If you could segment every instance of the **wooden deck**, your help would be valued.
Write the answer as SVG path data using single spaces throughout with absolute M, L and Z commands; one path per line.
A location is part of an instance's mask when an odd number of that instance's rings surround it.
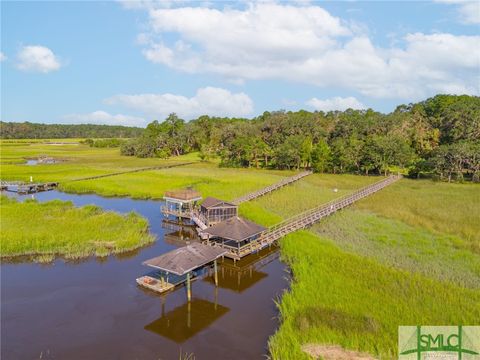
M 254 192 L 248 194 L 238 198 L 231 202 L 237 205 L 246 202 L 262 196 L 283 187 L 294 182 L 299 180 L 304 177 L 313 173 L 310 171 L 304 171 L 294 176 L 286 178 L 279 182 Z
M 351 194 L 314 208 L 290 218 L 269 228 L 260 238 L 245 245 L 239 247 L 231 246 L 219 243 L 215 243 L 211 241 L 206 242 L 209 246 L 221 247 L 229 251 L 225 256 L 233 259 L 238 260 L 247 255 L 258 251 L 266 247 L 271 245 L 284 236 L 295 231 L 306 228 L 325 217 L 352 204 L 357 201 L 370 195 L 380 190 L 401 178 L 399 175 L 393 175 L 365 187 Z

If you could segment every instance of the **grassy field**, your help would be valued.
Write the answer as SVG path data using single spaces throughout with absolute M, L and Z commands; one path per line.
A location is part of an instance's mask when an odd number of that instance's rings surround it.
M 1 195 L 0 210 L 0 223 L 2 231 L 0 237 L 1 246 L 0 253 L 1 257 L 7 257 L 27 255 L 38 261 L 50 261 L 57 255 L 72 259 L 93 255 L 101 256 L 128 251 L 152 242 L 154 238 L 148 232 L 148 221 L 134 213 L 123 215 L 112 212 L 107 212 L 96 206 L 91 205 L 78 208 L 73 206 L 72 202 L 54 201 L 39 203 L 33 199 L 22 202 Z
M 327 238 L 319 237 L 309 232 L 303 231 L 288 236 L 281 241 L 283 259 L 290 264 L 294 278 L 291 284 L 291 289 L 282 296 L 279 306 L 281 314 L 281 327 L 271 339 L 269 345 L 273 359 L 308 359 L 307 355 L 301 350 L 301 346 L 308 343 L 329 344 L 339 344 L 345 348 L 365 351 L 383 359 L 396 359 L 398 325 L 415 325 L 476 324 L 480 316 L 480 291 L 461 287 L 448 282 L 441 282 L 394 268 L 340 249 Z
M 199 161 L 197 154 L 191 154 L 167 160 L 155 158 L 141 159 L 133 157 L 121 156 L 118 148 L 92 148 L 86 145 L 76 143 L 56 145 L 35 142 L 31 143 L 24 142 L 12 143 L 3 140 L 0 144 L 0 160 L 2 180 L 29 181 L 32 175 L 35 182 L 50 181 L 65 182 L 75 179 L 156 166 L 164 166 L 195 161 Z M 59 163 L 29 166 L 25 164 L 27 159 L 36 158 L 47 155 L 56 159 Z
M 181 188 L 192 185 L 206 196 L 214 196 L 230 200 L 246 193 L 279 181 L 286 176 L 290 176 L 294 172 L 280 171 L 270 171 L 246 169 L 219 168 L 217 163 L 200 163 L 196 153 L 165 160 L 159 159 L 143 159 L 121 156 L 118 148 L 109 149 L 101 148 L 91 148 L 85 145 L 49 145 L 42 143 L 18 143 L 12 144 L 1 142 L 1 180 L 8 180 L 29 181 L 31 175 L 34 181 L 55 181 L 60 182 L 60 189 L 67 192 L 82 193 L 95 193 L 106 196 L 127 196 L 135 198 L 162 198 L 166 190 Z M 132 173 L 92 180 L 78 181 L 70 181 L 80 178 L 107 174 L 155 166 L 165 166 L 181 163 L 197 162 L 199 163 L 171 169 L 146 171 L 139 173 Z M 30 166 L 10 163 L 14 161 L 20 161 L 45 154 L 64 161 L 55 164 Z
M 289 235 L 281 241 L 282 259 L 290 265 L 293 276 L 290 288 L 278 302 L 282 321 L 279 331 L 271 338 L 269 345 L 272 357 L 276 359 L 296 359 L 307 358 L 300 346 L 308 343 L 339 344 L 346 348 L 365 351 L 382 358 L 396 357 L 398 325 L 437 324 L 473 324 L 480 319 L 480 255 L 479 251 L 480 233 L 480 189 L 478 185 L 450 184 L 404 179 L 317 224 L 310 229 Z M 63 191 L 82 193 L 92 192 L 109 196 L 128 196 L 140 198 L 161 198 L 165 190 L 192 186 L 203 194 L 229 200 L 278 181 L 293 172 L 219 168 L 217 163 L 199 163 L 175 168 L 126 174 L 94 180 L 73 182 L 67 181 L 78 177 L 170 163 L 197 160 L 195 154 L 171 160 L 141 159 L 120 156 L 117 149 L 97 149 L 79 145 L 59 145 L 52 150 L 44 144 L 29 144 L 7 149 L 6 154 L 11 160 L 27 157 L 32 153 L 53 155 L 69 161 L 60 164 L 35 166 L 5 164 L 2 151 L 2 179 L 22 179 L 33 174 L 34 178 L 61 182 L 60 186 Z M 261 198 L 241 205 L 240 212 L 243 216 L 267 226 L 379 180 L 379 178 L 348 175 L 315 174 Z
M 436 324 L 475 324 L 480 317 L 480 257 L 477 252 L 480 223 L 474 219 L 480 211 L 479 187 L 457 184 L 443 184 L 405 179 L 314 225 L 310 230 L 289 235 L 281 241 L 283 259 L 290 265 L 293 275 L 292 287 L 279 301 L 282 323 L 278 332 L 270 339 L 270 351 L 274 359 L 295 359 L 308 358 L 300 346 L 310 343 L 327 344 L 339 344 L 346 348 L 368 352 L 378 357 L 391 359 L 396 357 L 397 329 L 399 325 Z M 317 201 L 325 202 L 377 179 L 351 176 L 313 175 L 303 181 L 242 206 L 245 214 L 247 207 L 254 219 L 268 225 L 272 222 L 265 214 L 274 214 L 277 221 L 310 207 Z M 331 188 L 339 188 L 335 195 Z

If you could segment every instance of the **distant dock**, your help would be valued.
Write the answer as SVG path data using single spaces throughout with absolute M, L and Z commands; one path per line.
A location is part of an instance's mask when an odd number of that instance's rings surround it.
M 47 191 L 53 190 L 58 187 L 58 182 L 35 183 L 13 182 L 6 182 L 2 181 L 0 189 L 3 191 L 14 192 L 20 194 L 29 194 Z

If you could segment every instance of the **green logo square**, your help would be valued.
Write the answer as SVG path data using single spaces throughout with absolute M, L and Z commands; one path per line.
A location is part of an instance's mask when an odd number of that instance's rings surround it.
M 400 360 L 422 360 L 426 359 L 447 360 L 480 360 L 480 326 L 400 326 L 398 332 L 399 336 L 398 351 Z

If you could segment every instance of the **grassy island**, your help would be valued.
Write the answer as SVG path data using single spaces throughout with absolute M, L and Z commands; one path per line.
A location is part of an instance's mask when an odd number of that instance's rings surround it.
M 71 259 L 85 257 L 92 255 L 101 256 L 128 251 L 152 242 L 154 238 L 148 232 L 148 221 L 134 212 L 124 215 L 103 210 L 97 206 L 89 205 L 78 208 L 71 203 L 57 200 L 41 203 L 34 200 L 28 200 L 21 202 L 5 196 L 1 196 L 0 208 L 1 230 L 0 240 L 1 244 L 0 253 L 2 258 L 26 255 L 31 256 L 38 261 L 50 261 L 57 255 Z

